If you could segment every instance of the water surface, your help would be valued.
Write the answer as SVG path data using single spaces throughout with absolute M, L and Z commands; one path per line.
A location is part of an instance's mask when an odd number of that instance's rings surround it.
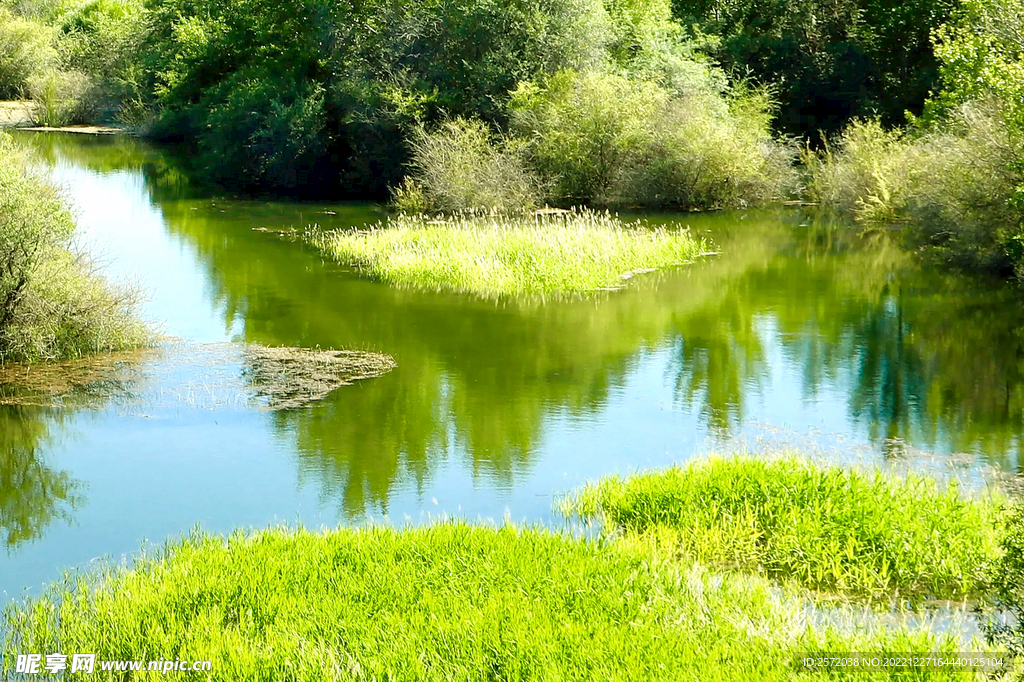
M 280 237 L 278 230 L 365 225 L 385 215 L 379 207 L 242 200 L 198 194 L 173 158 L 136 140 L 22 134 L 18 139 L 36 149 L 77 208 L 85 243 L 117 277 L 138 277 L 152 294 L 144 312 L 180 341 L 134 361 L 130 387 L 56 405 L 0 405 L 0 591 L 15 598 L 99 557 L 117 558 L 196 527 L 220 532 L 279 523 L 319 526 L 382 520 L 419 523 L 440 516 L 550 523 L 554 497 L 592 478 L 678 462 L 719 447 L 795 445 L 831 456 L 918 468 L 924 465 L 956 470 L 966 479 L 983 480 L 990 470 L 1018 472 L 1024 408 L 1024 318 L 1016 291 L 930 271 L 879 235 L 815 223 L 796 211 L 647 217 L 653 222 L 674 223 L 711 239 L 719 255 L 694 266 L 640 277 L 625 291 L 566 301 L 486 301 L 462 295 L 398 289 L 368 281 L 303 245 Z M 245 361 L 227 352 L 208 362 L 205 354 L 227 342 L 368 350 L 393 355 L 399 367 L 383 377 L 340 388 L 321 404 L 271 413 L 239 397 Z

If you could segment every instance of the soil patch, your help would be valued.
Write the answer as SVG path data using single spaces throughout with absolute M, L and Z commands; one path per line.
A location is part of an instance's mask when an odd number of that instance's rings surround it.
M 0 127 L 7 127 L 25 125 L 30 125 L 32 122 L 32 114 L 34 106 L 31 102 L 17 101 L 0 101 Z

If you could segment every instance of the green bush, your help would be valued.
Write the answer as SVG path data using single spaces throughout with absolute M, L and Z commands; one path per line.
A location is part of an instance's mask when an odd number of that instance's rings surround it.
M 130 289 L 113 286 L 103 280 L 86 258 L 74 256 L 69 247 L 76 226 L 59 192 L 30 170 L 24 154 L 18 150 L 8 136 L 0 135 L 0 361 L 60 359 L 92 352 L 136 347 L 150 341 L 150 333 L 134 314 L 139 294 Z
M 325 103 L 324 91 L 314 84 L 299 85 L 284 78 L 248 77 L 240 73 L 226 82 L 208 97 L 207 127 L 198 132 L 198 141 L 204 151 L 200 168 L 214 181 L 227 182 L 248 190 L 268 189 L 295 193 L 312 192 L 322 188 L 322 178 L 328 169 Z
M 104 96 L 114 105 L 133 106 L 145 98 L 146 75 L 140 52 L 146 33 L 146 16 L 142 0 L 91 0 L 78 5 L 60 15 L 57 21 L 59 32 L 57 45 L 64 70 L 85 72 L 102 88 Z
M 457 118 L 442 124 L 429 133 L 421 128 L 414 133 L 412 144 L 412 179 L 421 194 L 409 193 L 414 187 L 407 184 L 396 196 L 406 202 L 396 202 L 399 208 L 450 211 L 480 208 L 527 209 L 534 207 L 541 193 L 540 182 L 524 165 L 516 152 L 515 141 L 507 138 L 492 143 L 491 136 L 484 123 Z
M 600 64 L 604 56 L 606 17 L 598 0 L 516 0 L 505 3 L 476 0 L 413 2 L 406 0 L 375 0 L 351 5 L 315 0 L 226 2 L 222 0 L 162 0 L 153 5 L 150 34 L 144 51 L 160 116 L 154 130 L 158 136 L 198 141 L 199 164 L 213 171 L 221 183 L 251 188 L 254 180 L 247 164 L 224 165 L 221 158 L 248 159 L 289 158 L 296 149 L 323 160 L 314 176 L 332 181 L 331 189 L 367 195 L 398 184 L 409 159 L 409 138 L 419 123 L 432 124 L 456 116 L 479 117 L 489 123 L 503 121 L 508 92 L 520 81 L 562 66 L 587 67 Z M 288 189 L 288 171 L 256 173 L 258 185 L 266 178 L 274 189 Z M 308 161 L 295 166 L 300 175 Z
M 819 156 L 807 154 L 809 198 L 826 208 L 846 213 L 865 225 L 901 225 L 910 244 L 963 268 L 1024 276 L 1024 232 L 1021 228 L 1021 189 L 1024 185 L 1024 167 L 1020 162 L 1021 136 L 1006 124 L 1000 103 L 991 101 L 963 104 L 930 129 L 907 134 L 884 131 L 877 122 L 854 123 L 834 148 Z
M 29 92 L 35 105 L 34 112 L 35 121 L 40 125 L 56 127 L 79 123 L 87 123 L 93 119 L 99 106 L 99 94 L 96 84 L 88 74 L 77 71 L 64 71 L 51 69 L 34 75 L 28 80 Z
M 770 138 L 767 102 L 754 92 L 729 97 L 712 92 L 709 83 L 692 95 L 674 96 L 658 83 L 614 74 L 563 71 L 539 83 L 522 83 L 513 94 L 512 104 L 514 130 L 528 141 L 524 153 L 541 176 L 552 183 L 552 200 L 560 203 L 618 204 L 707 209 L 748 205 L 781 198 L 791 190 L 793 153 Z
M 55 33 L 54 29 L 38 21 L 17 16 L 0 4 L 0 99 L 17 99 L 27 96 L 30 78 L 35 74 L 54 67 L 57 62 L 57 53 L 54 47 Z

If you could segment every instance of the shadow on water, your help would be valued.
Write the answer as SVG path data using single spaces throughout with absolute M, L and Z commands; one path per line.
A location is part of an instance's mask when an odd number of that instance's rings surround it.
M 797 407 L 817 404 L 826 395 L 840 395 L 849 432 L 871 442 L 881 456 L 900 456 L 899 442 L 941 453 L 970 452 L 1006 469 L 1017 470 L 1024 417 L 1024 383 L 1020 380 L 1024 321 L 1017 291 L 923 269 L 885 234 L 863 235 L 846 227 L 816 224 L 795 211 L 650 218 L 653 222 L 676 221 L 710 237 L 721 254 L 692 267 L 644 276 L 626 291 L 547 303 L 479 300 L 459 295 L 393 288 L 366 281 L 308 248 L 252 228 L 344 227 L 378 220 L 383 212 L 371 206 L 294 204 L 200 196 L 188 189 L 187 174 L 175 159 L 133 140 L 85 140 L 36 135 L 31 143 L 44 158 L 104 172 L 139 173 L 169 232 L 196 252 L 209 282 L 209 297 L 227 329 L 241 321 L 240 340 L 257 344 L 370 350 L 393 355 L 399 366 L 387 376 L 340 390 L 312 407 L 269 415 L 278 436 L 294 444 L 300 479 L 320 486 L 322 498 L 336 501 L 351 518 L 374 506 L 384 509 L 399 483 L 423 489 L 439 468 L 454 461 L 487 485 L 512 488 L 534 467 L 552 419 L 598 424 L 649 358 L 662 353 L 676 411 L 697 413 L 704 428 L 727 437 L 743 429 L 754 402 L 774 399 L 778 377 L 793 372 L 799 388 L 789 427 L 806 429 Z

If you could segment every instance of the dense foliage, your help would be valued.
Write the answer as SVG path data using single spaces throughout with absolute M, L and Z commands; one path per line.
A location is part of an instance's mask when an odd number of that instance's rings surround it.
M 905 3 L 892 0 L 811 0 L 785 1 L 745 0 L 725 2 L 721 0 L 673 0 L 674 13 L 687 25 L 696 24 L 701 32 L 711 37 L 710 51 L 730 74 L 774 86 L 781 104 L 777 127 L 786 133 L 810 136 L 813 142 L 819 142 L 818 131 L 834 134 L 854 117 L 880 115 L 887 126 L 903 124 L 905 110 L 920 115 L 927 97 L 937 84 L 939 64 L 932 46 L 931 33 L 949 18 L 955 0 L 913 0 Z

